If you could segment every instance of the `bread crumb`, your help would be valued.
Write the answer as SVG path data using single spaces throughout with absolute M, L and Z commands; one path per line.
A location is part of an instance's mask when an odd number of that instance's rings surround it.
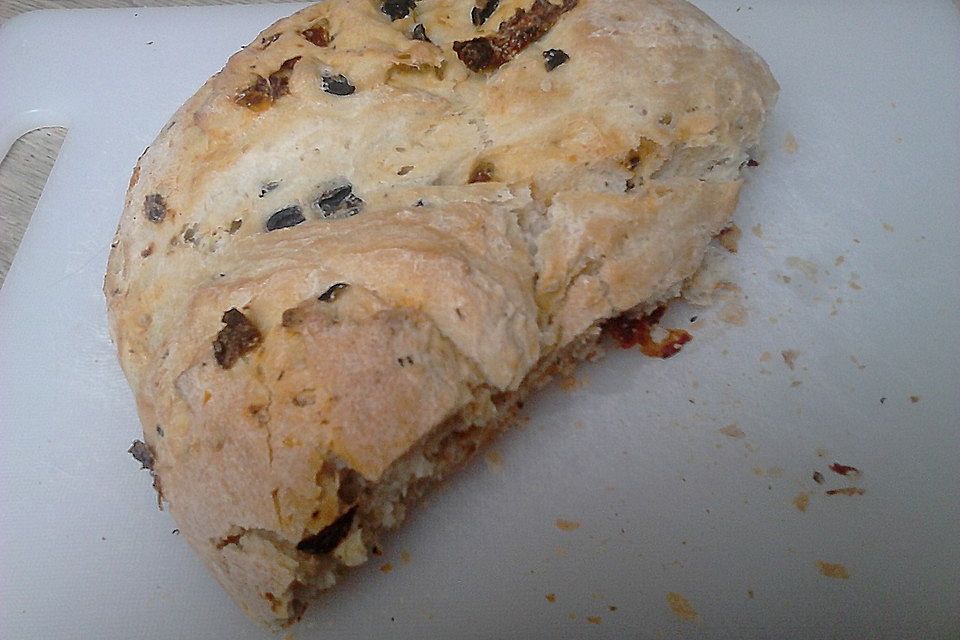
M 861 290 L 862 286 L 857 282 L 853 279 L 848 280 L 848 285 L 851 289 L 856 290 Z
M 834 262 L 835 266 L 839 266 L 842 265 L 845 261 L 845 257 L 841 255 L 837 256 Z
M 719 319 L 725 323 L 737 326 L 742 326 L 746 323 L 747 317 L 747 311 L 745 307 L 738 302 L 734 301 L 729 301 L 718 312 Z
M 737 439 L 745 437 L 745 433 L 740 429 L 737 423 L 732 423 L 718 430 L 719 432 L 732 438 L 736 438 Z
M 402 564 L 406 565 L 410 564 L 411 560 L 411 556 L 410 552 L 406 550 L 402 550 L 400 554 L 400 559 Z
M 565 391 L 572 391 L 582 385 L 579 382 L 575 377 L 571 375 L 572 376 L 566 376 L 560 379 L 559 384 L 560 388 Z
M 799 352 L 795 350 L 784 350 L 780 352 L 783 360 L 787 366 L 790 370 L 795 370 L 795 359 L 799 356 Z
M 864 489 L 857 487 L 843 487 L 845 488 L 833 489 L 825 491 L 825 494 L 829 496 L 840 495 L 850 496 L 863 495 L 865 491 Z
M 503 459 L 502 454 L 498 451 L 491 449 L 484 454 L 484 460 L 489 470 L 496 473 L 499 473 L 503 471 Z
M 891 224 L 887 223 L 882 223 L 882 226 L 886 232 L 893 232 L 894 228 Z
M 765 351 L 760 355 L 759 360 L 761 362 L 766 362 L 770 360 L 771 356 L 770 352 L 769 351 Z
M 556 601 L 556 597 L 555 593 L 552 592 L 547 594 L 546 595 L 545 597 L 547 601 L 551 603 L 555 603 Z
M 789 154 L 794 154 L 797 150 L 797 140 L 792 132 L 788 131 L 785 136 L 783 148 Z
M 737 253 L 739 241 L 742 235 L 741 229 L 735 224 L 731 222 L 731 225 L 725 229 L 721 231 L 717 238 L 717 240 L 722 247 L 731 253 Z
M 747 595 L 749 599 L 753 599 L 754 597 L 754 593 L 752 589 L 748 589 L 747 591 Z
M 385 563 L 380 567 L 380 571 L 384 573 L 388 573 L 392 572 L 394 566 L 390 563 Z
M 757 466 L 754 466 L 751 470 L 753 474 L 759 477 L 761 477 L 764 475 L 764 471 L 761 467 Z
M 581 525 L 580 521 L 561 519 L 563 518 L 558 518 L 555 522 L 555 527 L 563 531 L 573 531 L 579 528 Z
M 754 236 L 761 239 L 765 236 L 764 235 L 762 225 L 759 223 L 751 227 L 751 231 Z
M 810 494 L 805 492 L 799 494 L 793 499 L 792 503 L 799 511 L 804 512 L 806 511 L 810 501 Z
M 820 573 L 827 577 L 838 579 L 849 579 L 849 574 L 846 568 L 843 564 L 835 563 L 829 563 L 822 560 L 817 560 L 817 565 Z
M 791 388 L 795 388 L 801 386 L 802 382 L 803 381 L 797 380 L 792 380 L 790 386 Z
M 566 557 L 568 554 L 568 550 L 561 545 L 557 545 L 554 551 L 555 555 L 559 557 Z
M 675 592 L 667 592 L 666 597 L 667 602 L 674 615 L 683 620 L 691 621 L 697 619 L 699 615 L 688 600 L 680 594 Z
M 598 625 L 602 623 L 602 618 L 599 616 L 588 616 L 587 619 L 588 623 Z
M 911 395 L 910 398 L 910 402 L 913 403 L 917 403 L 921 400 L 921 396 L 917 395 Z
M 788 256 L 785 261 L 786 266 L 797 270 L 804 274 L 810 282 L 817 283 L 818 268 L 816 263 L 801 258 L 797 256 Z

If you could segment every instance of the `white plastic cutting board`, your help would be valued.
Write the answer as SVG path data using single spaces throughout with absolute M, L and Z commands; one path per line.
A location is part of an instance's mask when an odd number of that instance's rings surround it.
M 955 638 L 960 634 L 960 219 L 960 14 L 951 2 L 741 2 L 703 0 L 700 6 L 766 58 L 783 89 L 736 218 L 744 234 L 731 268 L 747 315 L 743 326 L 719 321 L 718 311 L 673 307 L 668 319 L 684 327 L 695 313 L 694 340 L 675 358 L 661 362 L 622 350 L 581 370 L 574 390 L 550 389 L 524 410 L 530 421 L 495 445 L 500 457 L 479 461 L 453 480 L 386 543 L 387 551 L 312 608 L 294 638 L 668 638 L 672 637 Z M 169 115 L 241 45 L 294 6 L 48 12 L 26 15 L 0 27 L 0 153 L 25 130 L 63 124 L 70 132 L 0 295 L 0 638 L 261 638 L 268 634 L 241 616 L 156 508 L 148 477 L 125 451 L 140 428 L 107 334 L 100 280 L 131 167 Z M 670 608 L 670 593 L 680 594 L 697 613 L 689 620 Z M 834 460 L 863 470 L 855 483 L 828 470 Z M 823 576 L 817 561 L 844 565 L 848 579 Z M 858 496 L 825 496 L 824 490 L 855 485 L 865 490 Z M 580 522 L 572 532 L 556 527 L 557 518 Z M 792 504 L 799 494 L 810 494 L 806 512 Z M 791 370 L 780 352 L 797 351 Z

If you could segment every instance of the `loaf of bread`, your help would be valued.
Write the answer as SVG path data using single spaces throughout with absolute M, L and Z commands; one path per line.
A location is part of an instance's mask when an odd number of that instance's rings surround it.
M 283 625 L 299 618 L 308 600 L 366 557 L 380 535 L 399 524 L 417 499 L 511 423 L 522 398 L 596 349 L 601 323 L 616 316 L 646 312 L 674 296 L 698 267 L 709 240 L 729 224 L 747 162 L 779 89 L 763 60 L 683 0 L 488 0 L 476 6 L 445 0 L 328 0 L 275 23 L 237 54 L 174 115 L 135 167 L 104 281 L 111 329 L 144 426 L 144 440 L 132 450 L 153 471 L 156 488 L 189 543 L 241 608 L 255 620 Z

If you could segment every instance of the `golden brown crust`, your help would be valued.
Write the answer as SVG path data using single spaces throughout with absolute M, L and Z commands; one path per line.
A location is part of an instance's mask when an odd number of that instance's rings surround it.
M 698 266 L 708 240 L 728 224 L 740 185 L 739 171 L 755 144 L 778 87 L 762 61 L 697 10 L 680 0 L 585 0 L 541 9 L 550 21 L 497 67 L 474 72 L 457 57 L 453 42 L 490 36 L 529 2 L 507 0 L 476 27 L 469 7 L 449 0 L 424 0 L 394 21 L 374 2 L 329 0 L 279 21 L 238 54 L 176 113 L 135 167 L 105 281 L 111 327 L 172 512 L 185 536 L 245 610 L 259 619 L 284 620 L 295 614 L 291 597 L 306 557 L 295 546 L 341 519 L 350 504 L 337 496 L 340 476 L 323 471 L 334 464 L 375 484 L 438 425 L 477 405 L 479 395 L 516 391 L 534 367 L 607 318 L 671 295 Z M 555 48 L 569 57 L 559 66 L 546 65 L 543 52 Z

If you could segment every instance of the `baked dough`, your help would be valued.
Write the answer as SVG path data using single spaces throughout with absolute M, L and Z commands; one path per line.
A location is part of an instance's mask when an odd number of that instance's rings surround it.
M 134 169 L 105 280 L 111 330 L 144 426 L 144 440 L 134 452 L 148 466 L 183 535 L 247 615 L 272 625 L 298 619 L 308 599 L 365 558 L 380 533 L 397 525 L 418 497 L 514 420 L 517 402 L 560 370 L 593 352 L 604 319 L 645 311 L 674 296 L 699 265 L 708 241 L 730 223 L 745 165 L 779 89 L 764 62 L 693 6 L 679 0 L 502 0 L 471 6 L 446 0 L 328 0 L 274 24 L 238 53 L 172 117 Z

